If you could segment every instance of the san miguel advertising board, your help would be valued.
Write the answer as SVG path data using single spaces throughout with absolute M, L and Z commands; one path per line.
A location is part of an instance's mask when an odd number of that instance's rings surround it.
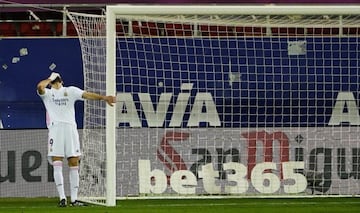
M 359 55 L 359 39 L 352 37 L 326 37 L 299 39 L 261 38 L 203 39 L 146 38 L 125 44 L 124 39 L 118 42 L 120 49 L 117 76 L 117 196 L 148 195 L 274 195 L 355 195 L 359 193 L 360 161 L 359 126 L 360 122 L 358 88 L 360 84 L 358 67 Z M 0 196 L 56 196 L 51 170 L 46 159 L 46 148 L 45 111 L 36 92 L 36 84 L 53 70 L 61 72 L 66 85 L 76 85 L 82 88 L 82 73 L 74 70 L 81 70 L 82 62 L 77 39 L 0 39 L 2 69 L 0 73 L 0 112 L 2 124 L 0 139 Z M 77 118 L 81 130 L 83 112 L 79 106 Z M 88 176 L 94 180 L 100 180 L 90 170 Z

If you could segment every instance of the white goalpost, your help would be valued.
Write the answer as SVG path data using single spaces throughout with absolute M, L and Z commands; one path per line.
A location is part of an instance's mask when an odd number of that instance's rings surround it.
M 81 177 L 80 193 L 84 201 L 114 206 L 117 199 L 144 198 L 273 197 L 353 196 L 359 195 L 360 161 L 360 119 L 358 106 L 360 78 L 359 71 L 360 5 L 315 5 L 311 6 L 289 5 L 115 5 L 106 7 L 106 15 L 92 15 L 69 12 L 69 16 L 77 29 L 83 57 L 85 90 L 117 95 L 116 108 L 88 101 L 85 104 L 83 151 L 80 173 Z

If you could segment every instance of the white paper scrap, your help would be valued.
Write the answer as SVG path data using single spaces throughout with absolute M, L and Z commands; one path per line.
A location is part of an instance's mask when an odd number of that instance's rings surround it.
M 12 59 L 12 63 L 14 63 L 14 64 L 20 61 L 20 58 L 18 57 L 13 57 Z
M 56 67 L 56 64 L 52 63 L 49 67 L 49 68 L 52 72 Z
M 20 56 L 24 56 L 28 55 L 28 49 L 26 48 L 21 48 L 19 52 L 20 54 Z
M 306 41 L 289 41 L 288 44 L 288 55 L 305 55 L 306 53 Z

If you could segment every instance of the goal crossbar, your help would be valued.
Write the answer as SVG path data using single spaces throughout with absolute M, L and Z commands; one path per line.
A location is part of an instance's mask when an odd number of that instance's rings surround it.
M 347 15 L 351 14 L 356 15 L 360 15 L 360 5 L 257 5 L 259 6 L 251 5 L 133 5 L 121 4 L 119 5 L 111 5 L 107 6 L 107 13 L 126 15 L 170 15 L 168 14 L 177 15 L 209 15 L 218 14 L 229 15 L 238 14 L 245 15 L 315 15 L 313 14 L 322 15 Z

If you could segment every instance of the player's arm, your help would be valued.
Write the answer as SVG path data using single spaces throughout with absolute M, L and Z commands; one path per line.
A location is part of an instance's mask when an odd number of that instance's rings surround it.
M 102 100 L 106 102 L 111 106 L 113 106 L 114 103 L 116 103 L 116 97 L 114 96 L 104 96 L 96 93 L 88 92 L 85 91 L 82 96 L 82 98 L 90 100 Z
M 52 81 L 56 79 L 59 75 L 58 73 L 52 72 L 50 76 L 48 78 L 41 81 L 37 84 L 37 90 L 40 95 L 43 95 L 45 93 L 45 89 Z

